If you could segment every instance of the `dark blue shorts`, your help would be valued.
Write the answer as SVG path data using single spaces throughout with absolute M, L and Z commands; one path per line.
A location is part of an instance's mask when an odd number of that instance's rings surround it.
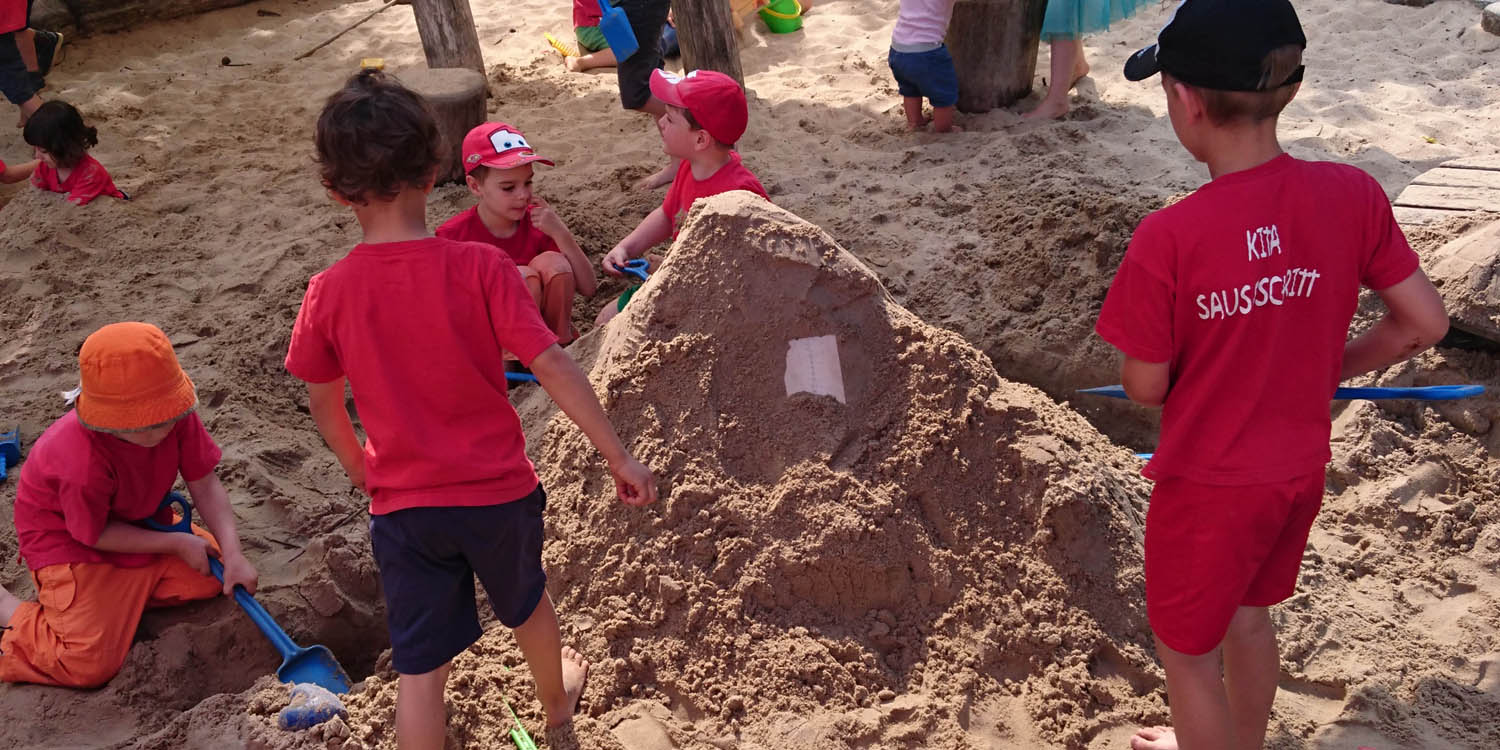
M 617 80 L 622 107 L 626 109 L 637 109 L 647 104 L 650 99 L 649 80 L 652 72 L 664 65 L 661 46 L 662 34 L 670 7 L 669 0 L 614 0 L 613 4 L 624 10 L 639 45 L 639 50 L 628 59 L 617 61 Z
M 540 485 L 522 500 L 495 505 L 470 507 L 410 508 L 372 517 L 370 525 L 372 547 L 383 587 L 392 649 L 392 666 L 399 674 L 422 674 L 441 667 L 478 640 L 481 634 L 475 597 L 474 578 L 479 577 L 499 621 L 511 629 L 527 622 L 544 594 L 546 578 L 541 563 L 545 493 Z
M 917 53 L 899 52 L 893 49 L 889 51 L 888 62 L 897 82 L 901 97 L 926 97 L 934 108 L 955 106 L 958 95 L 958 86 L 955 67 L 948 48 L 944 45 L 935 49 Z

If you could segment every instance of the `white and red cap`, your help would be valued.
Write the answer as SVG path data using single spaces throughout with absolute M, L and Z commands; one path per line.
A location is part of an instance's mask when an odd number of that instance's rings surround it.
M 708 70 L 695 70 L 682 77 L 657 69 L 650 76 L 650 90 L 653 95 L 667 104 L 687 110 L 698 124 L 719 142 L 732 146 L 743 136 L 748 124 L 748 106 L 744 91 L 734 79 L 725 74 Z
M 470 130 L 464 139 L 462 152 L 465 174 L 469 174 L 477 167 L 482 166 L 499 169 L 508 169 L 535 162 L 555 166 L 553 162 L 537 155 L 518 129 L 506 123 L 485 123 Z

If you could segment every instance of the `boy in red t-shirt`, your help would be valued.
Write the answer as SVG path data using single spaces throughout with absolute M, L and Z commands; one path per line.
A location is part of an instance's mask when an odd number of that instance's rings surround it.
M 371 542 L 385 597 L 394 669 L 400 674 L 395 722 L 401 748 L 442 748 L 445 735 L 444 688 L 452 659 L 481 636 L 472 581 L 477 574 L 501 623 L 511 628 L 531 670 L 551 727 L 570 721 L 588 673 L 588 663 L 572 649 L 564 649 L 540 560 L 545 493 L 527 456 L 519 417 L 507 398 L 503 350 L 514 354 L 605 456 L 621 501 L 639 507 L 657 499 L 653 475 L 624 448 L 601 408 L 587 379 L 544 324 L 509 257 L 484 244 L 434 238 L 425 227 L 426 200 L 442 156 L 441 133 L 421 97 L 379 71 L 364 70 L 328 99 L 316 127 L 316 148 L 323 182 L 333 199 L 351 208 L 362 227 L 363 242 L 309 282 L 286 356 L 286 369 L 308 384 L 311 416 L 353 484 L 371 495 Z M 361 446 L 344 405 L 346 379 L 367 438 Z
M 1291 597 L 1311 525 L 1321 503 L 1331 427 L 1329 402 L 1340 380 L 1403 360 L 1436 343 L 1448 328 L 1442 303 L 1395 222 L 1381 185 L 1355 167 L 1294 159 L 1282 151 L 1276 136 L 1277 117 L 1299 88 L 1306 38 L 1288 0 L 1186 0 L 1157 40 L 1126 62 L 1125 77 L 1140 81 L 1160 71 L 1170 120 L 1185 149 L 1208 166 L 1212 180 L 1192 195 L 1145 218 L 1137 229 L 1102 308 L 1096 331 L 1125 355 L 1121 379 L 1133 401 L 1163 407 L 1160 443 L 1143 473 L 1155 481 L 1144 532 L 1147 610 L 1165 672 L 1173 727 L 1141 729 L 1132 740 L 1134 750 L 1261 748 L 1280 672 L 1278 649 L 1268 607 Z M 1346 341 L 1361 285 L 1375 289 L 1388 310 L 1367 332 Z
M 166 336 L 152 324 L 130 322 L 108 325 L 88 337 L 79 351 L 80 381 L 74 408 L 56 421 L 36 440 L 21 471 L 14 507 L 18 544 L 37 590 L 37 601 L 23 601 L 0 588 L 0 681 L 94 688 L 109 681 L 121 668 L 144 610 L 230 594 L 237 583 L 254 593 L 258 575 L 242 553 L 228 496 L 213 470 L 222 455 L 194 410 L 197 402 L 193 384 L 180 367 Z M 160 506 L 180 474 L 210 533 L 194 525 L 192 533 L 153 530 L 137 525 L 149 519 L 171 524 L 171 513 Z M 223 560 L 223 583 L 211 577 L 208 556 Z
M 471 130 L 465 138 L 462 150 L 468 188 L 479 200 L 478 204 L 452 217 L 435 231 L 439 238 L 487 243 L 505 251 L 519 268 L 525 285 L 547 324 L 564 347 L 577 336 L 571 322 L 574 293 L 592 298 L 597 289 L 597 278 L 591 263 L 563 221 L 547 203 L 532 192 L 533 162 L 550 166 L 554 163 L 537 155 L 518 129 L 504 123 L 486 123 Z
M 626 261 L 644 256 L 648 249 L 678 234 L 683 219 L 695 200 L 734 190 L 746 190 L 770 200 L 757 178 L 743 165 L 734 145 L 748 128 L 748 106 L 743 90 L 730 76 L 714 71 L 698 70 L 681 77 L 657 69 L 650 80 L 651 93 L 666 104 L 666 112 L 657 120 L 665 154 L 680 160 L 676 175 L 662 203 L 601 259 L 604 272 L 621 277 Z M 595 322 L 604 325 L 622 310 L 629 297 L 622 297 L 602 308 Z

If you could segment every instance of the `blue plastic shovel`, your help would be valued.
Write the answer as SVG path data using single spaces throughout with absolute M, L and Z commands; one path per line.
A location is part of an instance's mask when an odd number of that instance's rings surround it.
M 0 434 L 0 481 L 7 477 L 7 470 L 13 467 L 20 461 L 21 455 L 19 433 L 19 428 Z
M 624 62 L 639 50 L 639 43 L 624 10 L 609 4 L 608 0 L 597 0 L 603 14 L 598 26 L 615 55 L 617 62 Z
M 1336 389 L 1333 400 L 1351 400 L 1355 399 L 1376 400 L 1404 399 L 1430 401 L 1439 401 L 1466 398 L 1479 395 L 1485 392 L 1485 387 L 1481 385 L 1438 385 L 1415 387 L 1340 387 Z M 1127 397 L 1121 384 L 1078 390 L 1082 393 L 1123 399 Z
M 321 645 L 298 647 L 265 609 L 242 586 L 236 585 L 233 595 L 236 601 L 270 641 L 284 659 L 275 674 L 282 683 L 313 683 L 338 695 L 348 693 L 351 681 L 330 650 Z M 147 518 L 145 525 L 159 531 L 191 532 L 191 504 L 178 493 L 171 492 L 163 500 L 158 510 L 173 505 L 178 505 L 181 518 L 177 523 L 166 525 Z M 222 563 L 210 555 L 209 564 L 213 575 L 222 583 L 224 579 Z

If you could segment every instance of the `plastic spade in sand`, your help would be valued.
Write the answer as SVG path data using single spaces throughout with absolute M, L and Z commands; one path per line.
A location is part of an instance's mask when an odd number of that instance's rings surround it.
M 1333 400 L 1384 400 L 1401 399 L 1431 401 L 1452 400 L 1476 396 L 1485 392 L 1485 387 L 1481 385 L 1438 385 L 1436 386 L 1404 387 L 1340 387 L 1336 389 Z M 1078 390 L 1081 393 L 1122 399 L 1127 398 L 1122 385 L 1111 385 Z
M 234 599 L 270 641 L 284 659 L 275 674 L 282 683 L 312 683 L 337 694 L 347 694 L 351 683 L 349 677 L 329 649 L 321 645 L 299 647 L 275 621 L 267 611 L 241 585 L 234 588 Z M 177 523 L 165 525 L 148 518 L 145 525 L 159 531 L 191 532 L 191 504 L 179 494 L 172 492 L 162 500 L 161 509 L 177 504 L 181 517 Z M 209 556 L 209 565 L 214 576 L 223 583 L 223 567 L 217 558 Z

